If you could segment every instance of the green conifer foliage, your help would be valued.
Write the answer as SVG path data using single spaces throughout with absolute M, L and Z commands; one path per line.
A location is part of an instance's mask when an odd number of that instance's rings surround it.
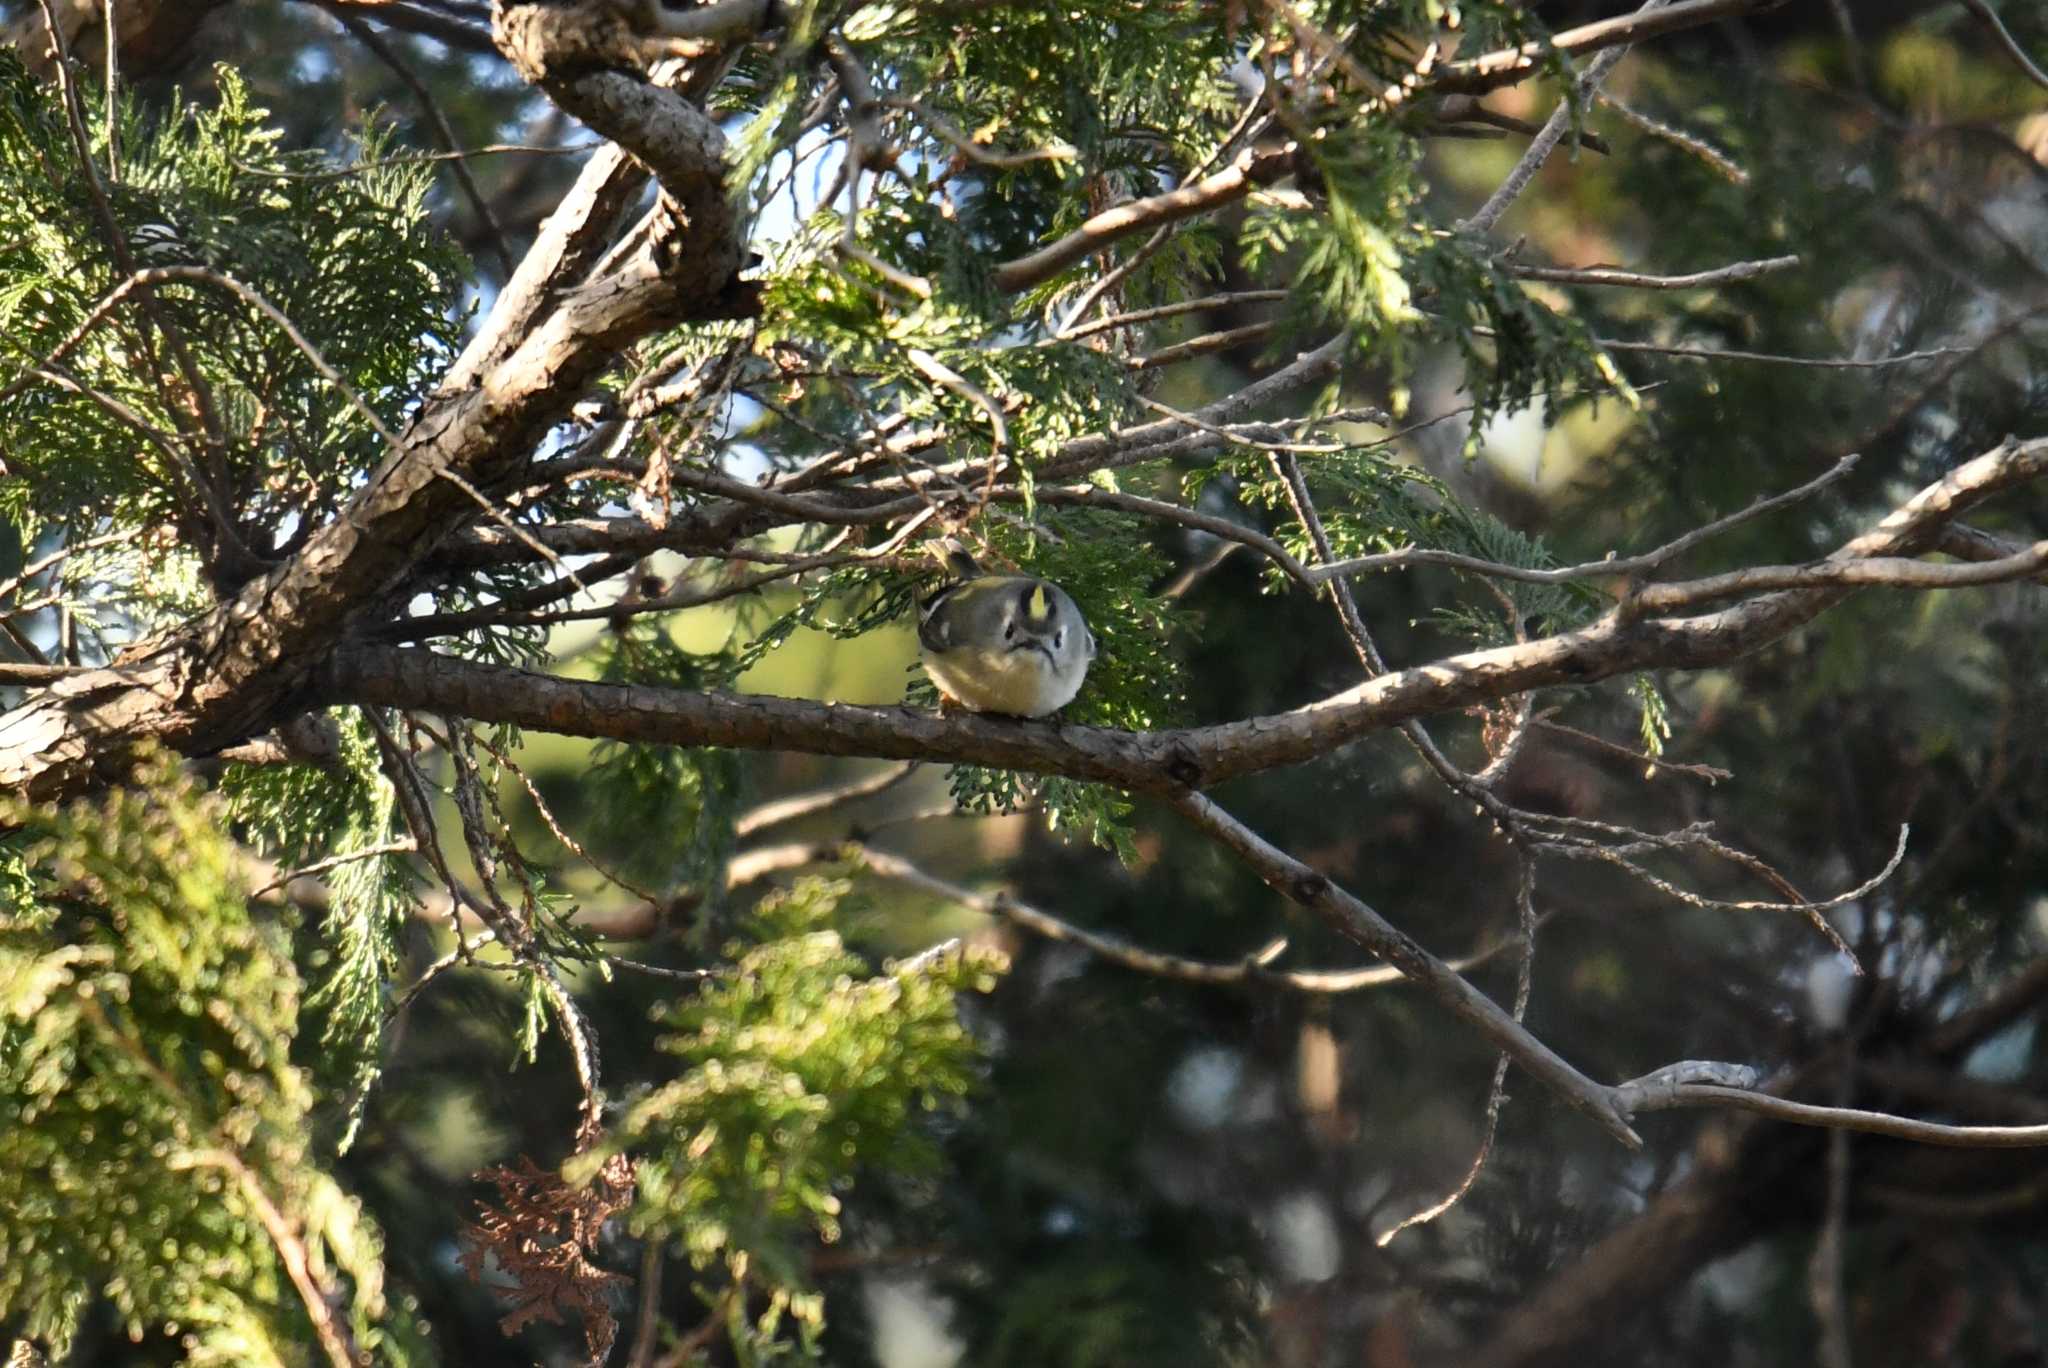
M 302 985 L 280 928 L 251 921 L 236 850 L 222 828 L 222 810 L 165 762 L 100 802 L 45 813 L 9 803 L 0 819 L 16 828 L 4 852 L 11 909 L 0 933 L 0 1317 L 22 1317 L 25 1331 L 64 1350 L 88 1301 L 107 1297 L 132 1335 L 173 1335 L 194 1364 L 295 1364 L 320 1345 L 352 1342 L 367 1352 L 410 1341 L 401 1309 L 386 1303 L 378 1230 L 316 1159 L 309 1124 L 317 1096 L 289 1055 L 299 1026 Z
M 832 927 L 852 886 L 844 880 L 807 877 L 756 905 L 748 939 L 727 946 L 732 968 L 660 1010 L 660 1050 L 675 1061 L 676 1077 L 630 1103 L 605 1142 L 567 1167 L 571 1181 L 588 1182 L 617 1153 L 635 1155 L 639 1194 L 630 1219 L 636 1234 L 676 1243 L 699 1270 L 719 1263 L 730 1275 L 734 1328 L 765 1353 L 786 1314 L 808 1345 L 822 1327 L 825 1308 L 803 1252 L 811 1242 L 840 1240 L 842 1200 L 856 1181 L 938 1177 L 942 1156 L 924 1127 L 926 1114 L 957 1107 L 978 1082 L 980 1050 L 958 1017 L 957 994 L 990 990 L 1006 965 L 1000 956 L 953 946 L 872 972 Z M 743 1314 L 748 1296 L 766 1296 L 768 1307 Z
M 1624 1115 L 1614 1083 L 1666 1060 L 1755 1058 L 1828 1100 L 2005 1123 L 2041 1108 L 2034 996 L 1973 1015 L 2010 980 L 2040 988 L 2045 631 L 2024 583 L 1918 595 L 1868 585 L 1729 655 L 1749 608 L 1794 602 L 1841 544 L 2048 411 L 2048 254 L 2038 87 L 1999 49 L 1979 72 L 1933 6 L 1854 72 L 1848 6 L 1824 44 L 1744 14 L 1740 63 L 1665 61 L 1651 33 L 1600 99 L 1524 2 L 1424 0 L 365 3 L 243 1 L 204 62 L 139 95 L 74 59 L 61 82 L 0 61 L 0 764 L 86 771 L 68 805 L 0 797 L 0 1342 L 204 1365 L 871 1361 L 868 1292 L 908 1268 L 974 1366 L 1445 1362 L 1555 1305 L 1679 1363 L 1747 1361 L 1685 1281 L 1751 1233 L 1780 1268 L 1751 1299 L 1748 1359 L 1798 1358 L 1825 1288 L 1804 1205 L 1822 1181 L 1869 1185 L 1827 1219 L 1858 1278 L 1913 1203 L 2004 1222 L 1953 1263 L 2042 1268 L 2037 1174 L 1894 1167 L 1892 1142 L 1831 1150 L 1762 1121 L 1687 1158 L 1669 1118 Z M 939 714 L 910 639 L 942 535 L 1071 593 L 1100 642 L 1082 693 L 1049 721 Z M 487 26 L 522 8 L 615 26 L 733 22 L 719 37 L 516 77 Z M 2008 487 L 1898 554 L 1947 571 L 2040 538 L 2039 507 Z M 1851 1039 L 1796 1013 L 1804 964 L 1853 938 L 1868 972 Z M 1578 1254 L 1642 1228 L 1678 1247 L 1662 1289 L 1606 1258 L 1604 1300 L 1574 1301 Z M 1554 91 L 1573 134 L 1498 223 L 1464 218 L 1521 158 Z M 454 140 L 501 145 L 431 161 L 360 100 L 364 65 Z M 1684 576 L 1777 564 L 1782 584 L 1645 607 Z M 1987 1304 L 2048 1312 L 1991 1277 L 1953 1279 L 1988 1363 Z M 1497 448 L 1570 446 L 1568 477 L 1519 481 Z M 1864 462 L 1745 522 L 1730 515 L 1856 450 Z M 1445 1220 L 1381 1241 L 1481 1155 Z M 1728 1225 L 1651 1226 L 1664 1195 L 1685 1190 Z M 183 748 L 121 774 L 135 716 Z M 1321 560 L 1417 552 L 1393 571 L 1333 579 Z M 1765 0 L 1693 0 L 1656 11 L 1701 23 Z M 708 304 L 679 282 L 757 254 Z M 661 120 L 601 127 L 590 88 Z M 2048 38 L 2029 6 L 1994 0 L 2026 47 Z M 1230 767 L 1277 736 L 1299 764 Z M 1425 948 L 1463 967 L 1393 983 Z M 1963 1058 L 1988 1044 L 2011 1066 L 1996 1085 Z M 1881 864 L 1910 817 L 1911 860 Z

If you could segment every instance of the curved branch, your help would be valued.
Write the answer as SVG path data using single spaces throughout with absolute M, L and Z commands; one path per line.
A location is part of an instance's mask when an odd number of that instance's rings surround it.
M 832 858 L 854 858 L 871 873 L 996 918 L 1005 919 L 1045 939 L 1081 946 L 1096 956 L 1139 973 L 1207 985 L 1266 985 L 1306 994 L 1332 995 L 1391 985 L 1407 980 L 1400 968 L 1385 964 L 1353 969 L 1293 970 L 1272 967 L 1288 945 L 1283 936 L 1234 961 L 1205 961 L 1148 949 L 1116 936 L 1090 930 L 1022 902 L 1005 891 L 983 893 L 937 878 L 906 858 L 857 840 L 840 844 L 824 843 L 815 853 Z M 1469 955 L 1446 963 L 1455 973 L 1479 966 L 1519 942 L 1506 936 Z
M 1654 584 L 1637 588 L 1633 601 L 1642 611 L 1661 612 L 1760 591 L 1843 586 L 1938 589 L 1987 585 L 2031 578 L 2048 568 L 2048 539 L 2017 552 L 1994 559 L 1945 564 L 1902 557 L 1884 557 L 1806 565 L 1752 567 L 1690 581 Z
M 1268 843 L 1201 794 L 1183 794 L 1170 804 L 1193 826 L 1237 855 L 1277 892 L 1322 918 L 1335 932 L 1388 961 L 1534 1076 L 1632 1150 L 1642 1146 L 1618 1103 L 1616 1091 L 1583 1075 L 1489 998 L 1356 897 L 1316 871 Z
M 1291 148 L 1244 153 L 1226 169 L 1175 190 L 1120 205 L 1094 215 L 1060 240 L 997 267 L 993 275 L 996 288 L 1007 293 L 1023 290 L 1047 280 L 1061 270 L 1128 234 L 1174 222 L 1243 198 L 1255 188 L 1278 181 L 1293 171 L 1294 155 Z
M 1193 728 L 1137 733 L 988 716 L 942 717 L 905 708 L 864 707 L 572 680 L 421 652 L 357 646 L 338 652 L 317 691 L 330 700 L 449 712 L 580 736 L 883 758 L 963 761 L 1117 784 L 1127 790 L 1166 796 L 1321 756 L 1365 735 L 1426 716 L 1561 683 L 1583 684 L 1646 667 L 1695 669 L 1732 661 L 1790 633 L 1853 591 L 1830 585 L 1775 592 L 1714 613 L 1679 619 L 1639 619 L 1626 599 L 1615 612 L 1587 627 L 1550 638 L 1466 653 L 1383 675 L 1291 712 Z M 2048 438 L 2009 443 L 1959 467 L 1828 558 L 1828 563 L 1912 553 L 1931 543 L 1943 526 L 1983 499 L 2048 472 Z M 9 729 L 19 714 L 0 719 L 0 786 L 8 783 Z M 91 687 L 88 681 L 67 681 L 50 692 Z
M 1573 56 L 1631 44 L 1740 15 L 1777 7 L 1785 0 L 1685 0 L 1658 11 L 1626 15 L 1583 25 L 1554 34 L 1546 42 L 1532 42 L 1451 64 L 1424 83 L 1429 91 L 1477 94 L 1518 83 L 1538 73 L 1551 51 Z
M 2044 89 L 2048 89 L 2048 72 L 2033 61 L 1985 0 L 1962 0 L 1963 5 L 1985 25 L 2027 78 Z
M 1860 457 L 1852 452 L 1814 479 L 1778 494 L 1759 498 L 1745 508 L 1694 529 L 1649 552 L 1627 557 L 1615 557 L 1563 567 L 1521 567 L 1427 547 L 1409 547 L 1390 552 L 1326 562 L 1306 571 L 1312 584 L 1336 577 L 1423 564 L 1438 565 L 1511 581 L 1540 584 L 1566 583 L 1593 578 L 1610 578 L 1638 574 L 1663 564 L 1718 534 L 1807 497 L 1851 473 Z M 2016 553 L 2017 547 L 1998 552 L 2000 556 Z M 1974 559 L 1992 559 L 1988 554 Z
M 207 754 L 272 725 L 349 628 L 393 593 L 443 537 L 475 516 L 463 484 L 487 491 L 507 481 L 590 381 L 632 343 L 661 326 L 730 309 L 728 290 L 743 261 L 736 216 L 723 188 L 723 135 L 714 121 L 680 97 L 608 71 L 556 84 L 580 92 L 613 135 L 626 138 L 663 180 L 668 226 L 608 273 L 565 294 L 538 296 L 514 285 L 500 302 L 514 326 L 485 325 L 479 342 L 440 390 L 423 400 L 392 451 L 337 518 L 311 534 L 297 553 L 188 626 L 130 650 L 118 666 L 66 679 L 0 719 L 0 787 L 44 800 L 78 792 L 100 777 L 124 774 L 141 742 L 153 739 L 190 755 Z M 543 233 L 543 239 L 567 246 L 580 235 Z M 563 211 L 581 217 L 587 203 Z
M 1712 287 L 1751 280 L 1766 274 L 1799 266 L 1802 259 L 1795 254 L 1738 262 L 1728 266 L 1679 275 L 1655 275 L 1607 267 L 1549 267 L 1509 263 L 1504 268 L 1510 276 L 1543 282 L 1669 291 Z
M 2048 1147 L 2048 1125 L 2012 1126 L 1951 1125 L 1860 1109 L 1804 1103 L 1758 1091 L 1707 1083 L 1678 1083 L 1633 1100 L 1631 1111 L 1638 1112 L 1686 1107 L 1720 1107 L 1744 1111 L 1795 1124 L 1876 1134 L 1945 1147 L 1987 1149 Z

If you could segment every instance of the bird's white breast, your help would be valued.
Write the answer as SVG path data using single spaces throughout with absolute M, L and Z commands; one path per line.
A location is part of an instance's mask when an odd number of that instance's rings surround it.
M 939 654 L 926 650 L 923 662 L 928 674 L 943 692 L 974 710 L 1035 718 L 1055 711 L 1075 697 L 1081 682 L 1079 670 L 1067 684 L 1057 682 L 1050 661 L 1039 651 L 956 647 Z

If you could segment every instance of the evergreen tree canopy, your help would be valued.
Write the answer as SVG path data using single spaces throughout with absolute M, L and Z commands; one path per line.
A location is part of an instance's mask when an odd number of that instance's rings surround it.
M 5 0 L 0 48 L 0 1341 L 73 1363 L 1103 1364 L 2015 1363 L 2043 1353 L 2048 863 L 2043 857 L 2048 441 L 2048 16 L 1999 0 L 1898 7 L 1307 0 L 1153 3 L 457 0 Z M 1048 719 L 969 712 L 917 670 L 919 610 L 951 577 L 946 548 L 1065 589 L 1098 645 L 1079 696 Z

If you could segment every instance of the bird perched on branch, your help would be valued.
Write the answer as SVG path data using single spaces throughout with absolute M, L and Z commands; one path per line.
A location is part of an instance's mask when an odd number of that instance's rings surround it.
M 1056 711 L 1077 695 L 1096 652 L 1096 642 L 1074 600 L 1056 584 L 1035 577 L 984 574 L 965 548 L 948 539 L 938 546 L 956 579 L 919 603 L 919 634 L 924 668 L 945 699 L 975 711 L 1040 718 Z

